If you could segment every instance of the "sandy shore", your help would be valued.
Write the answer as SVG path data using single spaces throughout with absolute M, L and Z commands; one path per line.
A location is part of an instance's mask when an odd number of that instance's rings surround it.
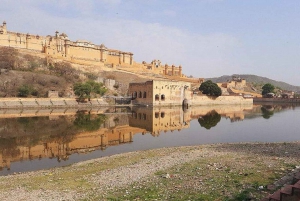
M 196 193 L 193 198 L 203 197 L 204 200 L 215 200 L 215 196 L 231 199 L 243 190 L 250 191 L 251 200 L 258 200 L 275 189 L 289 182 L 289 174 L 300 170 L 300 141 L 291 143 L 249 143 L 205 145 L 186 147 L 176 147 L 126 153 L 82 162 L 65 167 L 0 177 L 0 200 L 101 200 L 155 200 L 187 200 L 186 194 L 192 195 Z M 235 186 L 227 186 L 230 182 Z M 234 183 L 238 182 L 240 186 Z

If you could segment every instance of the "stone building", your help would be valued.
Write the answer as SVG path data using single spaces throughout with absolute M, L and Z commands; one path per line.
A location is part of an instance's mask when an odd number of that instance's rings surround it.
M 182 73 L 182 67 L 173 65 L 170 66 L 166 64 L 162 65 L 160 60 L 154 60 L 150 63 L 142 62 L 143 63 L 134 62 L 133 53 L 107 48 L 104 44 L 98 45 L 86 40 L 82 40 L 72 41 L 69 39 L 67 34 L 56 31 L 54 35 L 41 36 L 27 33 L 27 34 L 8 31 L 5 20 L 0 28 L 0 46 L 4 46 L 27 50 L 44 54 L 48 58 L 61 59 L 77 63 L 101 63 L 108 67 L 113 67 L 130 68 L 131 71 L 140 72 L 141 70 L 146 72 L 158 74 L 169 77 L 175 78 L 187 79 L 196 82 L 196 80 L 186 78 Z M 186 81 L 188 80 L 181 80 Z
M 184 100 L 187 100 L 191 93 L 191 84 L 187 82 L 170 81 L 162 80 L 151 80 L 153 81 L 148 81 L 144 83 L 129 83 L 129 93 L 132 97 L 133 101 L 132 100 L 133 104 L 144 105 L 156 106 L 163 105 L 182 105 Z
M 154 80 L 141 83 L 130 83 L 128 92 L 132 99 L 132 105 L 159 106 L 176 106 L 183 105 L 187 106 L 196 105 L 226 105 L 237 104 L 241 105 L 248 104 L 253 104 L 253 98 L 245 98 L 242 96 L 228 96 L 211 97 L 201 94 L 194 94 L 191 88 L 191 83 L 187 82 L 179 81 Z
M 43 36 L 35 35 L 27 33 L 28 34 L 7 31 L 7 26 L 5 20 L 0 28 L 0 46 L 5 46 L 12 47 L 20 49 L 25 49 L 41 53 L 45 53 L 45 55 L 55 58 L 65 59 L 70 60 L 83 60 L 88 61 L 101 62 L 112 65 L 126 65 L 130 66 L 133 65 L 133 54 L 130 52 L 126 52 L 107 48 L 104 44 L 96 45 L 88 41 L 84 40 L 70 41 L 67 34 L 56 31 L 54 36 L 49 35 L 47 36 Z
M 168 64 L 162 65 L 160 60 L 152 60 L 151 64 L 150 62 L 149 64 L 144 61 L 142 63 L 148 70 L 152 70 L 152 71 L 163 75 L 170 76 L 181 77 L 183 76 L 182 72 L 182 68 L 181 65 L 177 66 L 173 65 L 169 66 Z

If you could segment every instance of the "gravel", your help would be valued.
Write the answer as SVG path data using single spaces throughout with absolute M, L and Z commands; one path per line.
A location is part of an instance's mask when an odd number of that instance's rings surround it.
M 48 200 L 83 200 L 101 194 L 105 197 L 108 192 L 120 188 L 125 187 L 136 182 L 151 182 L 155 173 L 181 164 L 188 163 L 201 158 L 207 158 L 208 160 L 216 156 L 223 156 L 230 152 L 237 156 L 240 154 L 253 154 L 254 157 L 262 157 L 280 159 L 287 161 L 294 160 L 300 161 L 300 142 L 292 143 L 265 144 L 259 143 L 231 144 L 203 145 L 199 146 L 166 148 L 144 151 L 131 152 L 77 163 L 71 166 L 18 174 L 5 176 L 0 176 L 0 200 L 10 201 L 21 200 L 39 201 Z M 25 185 L 24 181 L 29 181 L 33 178 L 66 173 L 75 172 L 83 170 L 87 167 L 95 164 L 99 166 L 99 170 L 88 173 L 84 175 L 78 175 L 73 180 L 81 180 L 88 181 L 91 187 L 84 187 L 75 189 L 69 188 L 68 183 L 64 183 L 62 178 L 61 187 L 50 179 L 47 181 L 54 184 L 52 189 L 48 185 L 44 187 L 42 182 L 38 189 Z M 118 158 L 123 158 L 128 161 L 133 161 L 126 165 L 118 164 L 111 168 L 102 170 L 100 166 Z M 282 181 L 288 182 L 292 174 L 290 173 L 273 185 L 284 185 Z M 272 167 L 272 161 L 265 161 L 271 165 Z M 234 162 L 235 157 L 231 158 Z M 299 168 L 293 171 L 299 171 Z M 139 160 L 131 160 L 134 158 Z

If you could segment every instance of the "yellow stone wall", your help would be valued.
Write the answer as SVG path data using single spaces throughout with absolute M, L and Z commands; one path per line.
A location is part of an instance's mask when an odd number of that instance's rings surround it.
M 67 35 L 63 33 L 56 32 L 54 36 L 43 36 L 28 34 L 7 31 L 6 23 L 4 21 L 3 24 L 0 28 L 0 46 L 5 46 L 45 53 L 45 55 L 50 56 L 54 58 L 62 58 L 68 60 L 84 60 L 97 62 L 101 62 L 109 64 L 118 65 L 122 64 L 133 65 L 133 54 L 129 52 L 124 52 L 122 51 L 109 49 L 102 44 L 100 45 L 96 45 L 84 40 L 72 41 L 69 40 Z
M 130 83 L 129 88 L 129 95 L 134 97 L 133 104 L 142 105 L 158 106 L 161 105 L 182 105 L 184 101 L 188 101 L 188 105 L 215 105 L 238 104 L 253 104 L 253 98 L 245 98 L 241 96 L 220 96 L 216 98 L 203 95 L 193 94 L 190 83 L 186 82 L 177 82 L 161 80 L 153 80 L 142 83 Z M 146 93 L 146 97 L 142 94 Z

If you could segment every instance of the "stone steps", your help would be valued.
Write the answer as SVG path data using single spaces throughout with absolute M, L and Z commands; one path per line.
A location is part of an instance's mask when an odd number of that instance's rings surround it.
M 294 177 L 294 181 L 296 181 L 294 184 L 288 185 L 285 186 L 265 198 L 264 198 L 260 201 L 300 201 L 300 172 L 298 172 Z

